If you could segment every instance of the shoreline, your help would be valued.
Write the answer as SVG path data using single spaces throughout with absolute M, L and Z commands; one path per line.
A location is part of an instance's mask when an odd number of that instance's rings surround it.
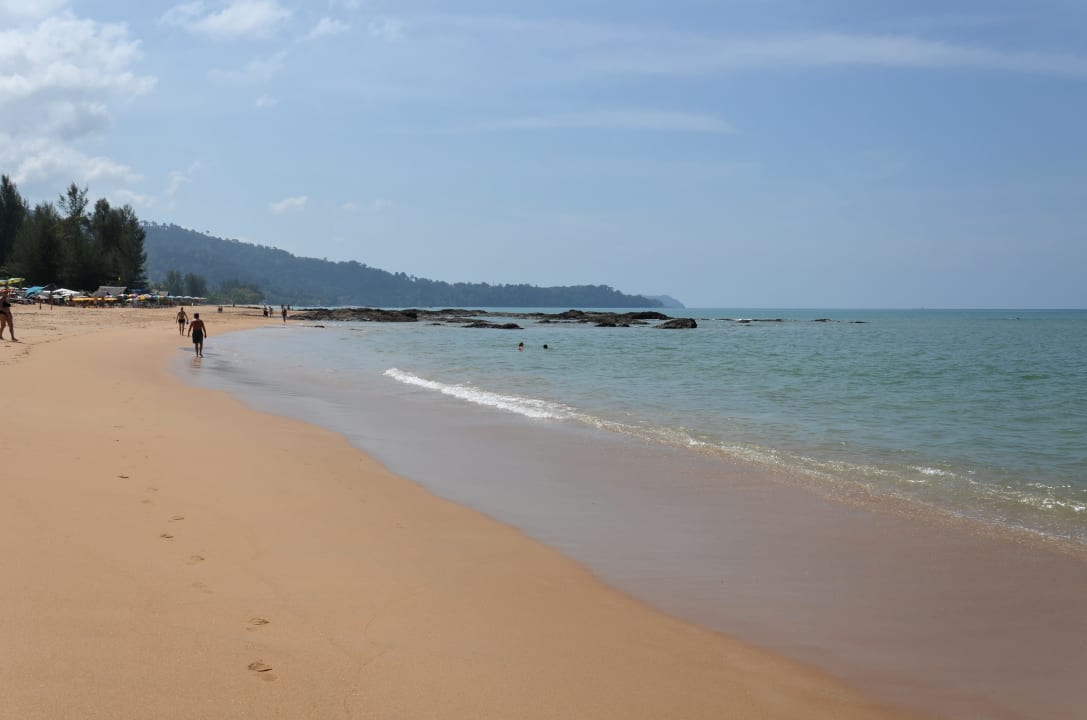
M 870 701 L 823 673 L 756 647 L 669 617 L 602 583 L 580 565 L 510 527 L 438 497 L 389 471 L 335 433 L 295 420 L 254 412 L 226 394 L 190 387 L 168 370 L 171 357 L 192 347 L 176 333 L 172 310 L 15 308 L 21 343 L 3 343 L 8 454 L 0 483 L 0 539 L 9 550 L 0 560 L 7 590 L 0 628 L 6 651 L 0 670 L 5 692 L 0 717 L 444 717 L 751 717 L 893 718 L 914 716 Z M 271 324 L 240 309 L 222 314 L 207 310 L 209 352 L 221 332 Z
M 677 617 L 827 670 L 874 697 L 951 717 L 1076 718 L 1083 712 L 1073 672 L 1087 657 L 1077 638 L 1087 634 L 1078 606 L 1087 589 L 1087 567 L 1082 549 L 1050 547 L 1033 537 L 998 531 L 973 521 L 917 512 L 916 505 L 850 502 L 769 470 L 671 449 L 647 450 L 638 442 L 601 431 L 540 422 L 383 381 L 353 375 L 347 384 L 331 382 L 312 407 L 300 400 L 310 392 L 292 384 L 284 368 L 253 374 L 255 368 L 222 366 L 222 373 L 237 380 L 231 392 L 262 411 L 317 422 L 339 433 L 392 470 L 439 495 L 503 521 L 582 563 L 605 582 Z

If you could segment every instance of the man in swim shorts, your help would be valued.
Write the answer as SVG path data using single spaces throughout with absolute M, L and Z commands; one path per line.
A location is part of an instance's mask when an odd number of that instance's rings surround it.
M 204 339 L 207 335 L 205 324 L 200 318 L 199 313 L 194 313 L 193 319 L 189 325 L 188 333 L 192 338 L 195 352 L 198 357 L 203 357 L 202 351 Z
M 177 321 L 180 335 L 185 335 L 186 327 L 187 322 L 188 324 L 188 318 L 186 313 L 184 307 L 181 307 L 177 315 Z

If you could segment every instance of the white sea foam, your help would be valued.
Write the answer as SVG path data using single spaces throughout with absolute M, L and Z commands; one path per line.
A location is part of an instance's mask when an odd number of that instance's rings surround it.
M 936 468 L 921 466 L 910 466 L 910 468 L 925 476 L 934 477 L 958 477 L 956 473 Z
M 455 398 L 483 406 L 495 408 L 537 419 L 553 419 L 557 420 L 570 419 L 575 415 L 573 409 L 561 404 L 535 398 L 496 393 L 464 384 L 448 384 L 428 379 L 394 368 L 384 371 L 384 375 L 402 383 L 436 391 Z

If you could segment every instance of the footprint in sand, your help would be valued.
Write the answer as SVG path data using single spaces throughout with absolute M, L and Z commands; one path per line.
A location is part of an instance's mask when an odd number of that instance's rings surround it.
M 187 564 L 194 565 L 199 563 L 205 560 L 204 556 L 196 554 L 191 555 L 187 563 Z
M 171 517 L 169 521 L 172 522 L 180 521 L 185 519 L 184 516 L 178 515 L 176 515 Z
M 163 539 L 170 540 L 174 539 L 175 536 L 169 533 L 162 533 L 159 537 Z
M 191 584 L 193 588 L 198 591 L 209 595 L 214 593 L 206 583 L 200 582 L 195 582 Z
M 247 627 L 247 631 L 254 631 L 258 629 L 262 626 L 270 623 L 270 621 L 264 618 L 258 617 L 252 617 L 249 622 L 249 627 Z
M 116 477 L 123 479 L 129 479 L 129 477 L 128 475 L 120 474 Z
M 253 672 L 258 674 L 263 679 L 267 681 L 275 680 L 276 676 L 270 672 L 273 668 L 259 659 L 252 662 L 248 665 L 248 669 Z

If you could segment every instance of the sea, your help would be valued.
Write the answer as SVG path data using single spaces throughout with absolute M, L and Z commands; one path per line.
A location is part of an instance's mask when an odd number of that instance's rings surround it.
M 601 439 L 760 467 L 831 495 L 910 504 L 930 512 L 1087 547 L 1087 310 L 918 310 L 697 308 L 665 311 L 671 316 L 695 318 L 697 329 L 663 330 L 650 323 L 610 329 L 577 322 L 543 323 L 501 313 L 560 312 L 565 309 L 488 309 L 487 321 L 519 323 L 520 330 L 477 329 L 427 323 L 269 322 L 269 328 L 210 338 L 200 373 L 189 373 L 193 381 L 235 393 L 262 409 L 294 415 L 341 432 L 399 472 L 426 483 L 425 470 L 410 465 L 422 450 L 408 439 L 416 427 L 410 416 L 395 430 L 393 406 L 410 404 L 417 419 L 431 409 L 526 425 L 540 433 L 559 432 L 586 440 Z M 480 505 L 454 488 L 438 487 L 438 493 Z

